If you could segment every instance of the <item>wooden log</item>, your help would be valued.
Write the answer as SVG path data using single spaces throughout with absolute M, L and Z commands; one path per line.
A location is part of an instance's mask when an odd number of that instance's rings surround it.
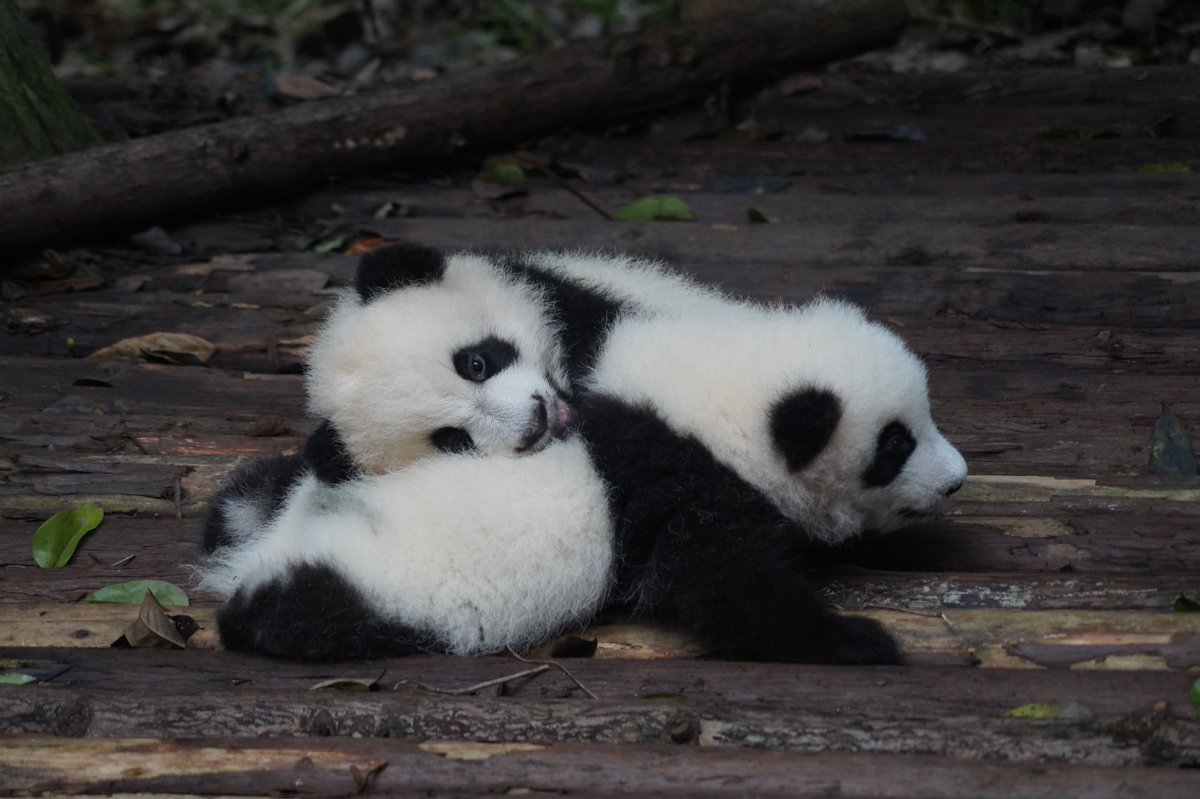
M 507 699 L 442 696 L 409 686 L 392 693 L 352 694 L 327 691 L 282 694 L 242 691 L 236 696 L 193 691 L 180 695 L 143 691 L 131 696 L 128 691 L 28 688 L 0 693 L 0 732 L 90 738 L 152 737 L 156 738 L 377 737 L 409 741 L 442 740 L 489 742 L 648 744 L 695 743 L 703 747 L 748 747 L 811 753 L 830 752 L 945 756 L 968 760 L 986 758 L 1011 762 L 1064 762 L 1108 766 L 1158 765 L 1193 766 L 1200 763 L 1200 722 L 1147 712 L 1130 717 L 1094 719 L 1084 705 L 1056 705 L 1041 712 L 1061 714 L 1050 720 L 987 717 L 976 713 L 937 716 L 912 714 L 881 702 L 873 710 L 820 712 L 796 708 L 793 704 L 736 704 L 675 696 L 641 699 Z
M 1077 718 L 1111 719 L 1148 714 L 1186 720 L 1197 718 L 1187 692 L 1195 676 L 1181 671 L 1139 671 L 1076 669 L 966 669 L 948 666 L 898 667 L 863 667 L 749 663 L 691 659 L 564 658 L 559 660 L 578 680 L 603 700 L 670 700 L 788 707 L 818 713 L 894 714 L 912 716 L 975 716 L 997 719 L 1022 706 L 1036 704 L 1075 708 Z M 39 679 L 44 687 L 84 692 L 91 690 L 137 692 L 147 695 L 182 696 L 201 690 L 208 697 L 227 696 L 235 704 L 240 693 L 312 696 L 312 687 L 332 679 L 376 681 L 379 692 L 408 691 L 416 682 L 444 689 L 459 689 L 509 676 L 527 667 L 508 657 L 418 656 L 377 661 L 321 664 L 295 663 L 240 653 L 209 650 L 174 651 L 0 647 L 0 661 Z M 579 687 L 563 673 L 553 669 L 535 677 L 504 683 L 504 687 L 478 691 L 475 699 L 582 699 Z
M 319 742 L 257 739 L 164 741 L 141 739 L 81 740 L 17 736 L 0 748 L 0 782 L 6 795 L 54 792 L 82 794 L 163 793 L 353 796 L 367 789 L 387 794 L 464 794 L 505 793 L 516 789 L 565 793 L 710 796 L 772 796 L 921 797 L 928 799 L 958 796 L 1053 799 L 1069 795 L 1096 797 L 1194 797 L 1200 790 L 1200 772 L 1187 769 L 1116 767 L 1048 763 L 1032 769 L 1025 763 L 1006 764 L 923 756 L 821 754 L 672 746 L 617 747 L 601 744 L 482 743 L 451 741 L 408 743 L 373 740 L 336 739 Z
M 231 121 L 141 139 L 0 174 L 0 244 L 6 251 L 120 230 L 295 191 L 331 178 L 368 170 L 418 168 L 466 149 L 479 150 L 516 142 L 566 127 L 594 125 L 674 106 L 703 95 L 724 79 L 748 86 L 799 69 L 893 42 L 907 17 L 900 0 L 789 0 L 744 13 L 543 53 L 518 61 L 370 96 L 299 106 L 259 118 Z

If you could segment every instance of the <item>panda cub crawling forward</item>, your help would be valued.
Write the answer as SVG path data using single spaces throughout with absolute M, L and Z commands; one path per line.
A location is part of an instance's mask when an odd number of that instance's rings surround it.
M 570 255 L 485 258 L 401 249 L 361 273 L 405 293 L 470 265 L 483 298 L 495 277 L 518 281 L 564 343 L 568 373 L 583 387 L 571 406 L 579 434 L 519 458 L 482 454 L 422 459 L 402 471 L 330 484 L 305 473 L 264 528 L 217 550 L 207 583 L 231 598 L 218 619 L 226 646 L 312 660 L 380 656 L 426 649 L 472 653 L 535 640 L 572 619 L 585 619 L 601 607 L 603 597 L 691 630 L 721 657 L 786 661 L 886 663 L 900 658 L 893 640 L 871 620 L 837 616 L 819 602 L 801 571 L 807 546 L 845 541 L 865 529 L 890 530 L 934 512 L 965 478 L 965 463 L 931 422 L 923 367 L 896 337 L 847 304 L 823 300 L 801 308 L 771 308 L 735 301 L 625 259 L 610 259 L 610 277 L 581 272 Z M 369 395 L 348 393 L 324 408 L 325 415 L 361 413 Z M 345 436 L 348 458 L 364 466 L 369 462 Z M 438 324 L 443 339 L 464 322 L 456 317 Z M 410 336 L 404 317 L 396 317 L 395 336 Z M 448 348 L 444 340 L 432 347 L 430 365 Z M 373 359 L 342 355 L 371 372 Z

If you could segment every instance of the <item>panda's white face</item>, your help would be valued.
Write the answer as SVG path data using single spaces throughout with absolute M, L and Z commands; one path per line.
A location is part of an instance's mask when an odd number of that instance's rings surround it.
M 332 422 L 356 464 L 367 472 L 380 473 L 404 467 L 420 457 L 437 452 L 476 452 L 522 454 L 537 451 L 563 432 L 572 419 L 562 391 L 566 384 L 556 330 L 550 325 L 538 294 L 498 273 L 481 259 L 457 254 L 446 259 L 440 277 L 364 298 L 348 294 L 338 303 L 310 353 L 307 376 L 311 412 Z
M 766 309 L 751 305 L 734 305 L 700 319 L 663 317 L 629 322 L 616 328 L 589 383 L 633 402 L 650 402 L 673 429 L 693 436 L 814 537 L 833 544 L 866 530 L 889 531 L 936 513 L 945 497 L 957 490 L 967 475 L 965 461 L 937 430 L 930 413 L 924 367 L 895 335 L 866 319 L 857 307 L 834 301 L 820 301 L 799 309 Z

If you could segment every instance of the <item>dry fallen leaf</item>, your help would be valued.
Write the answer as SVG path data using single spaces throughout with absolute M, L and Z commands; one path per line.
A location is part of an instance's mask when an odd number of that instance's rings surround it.
M 391 245 L 393 241 L 385 238 L 377 237 L 359 238 L 346 249 L 345 254 L 351 256 L 357 257 L 376 249 Z M 375 218 L 382 218 L 377 215 L 377 210 Z M 384 205 L 395 205 L 390 203 Z
M 112 645 L 118 647 L 161 649 L 186 649 L 186 637 L 173 618 L 167 615 L 162 605 L 156 600 L 151 592 L 147 591 L 138 612 L 138 617 Z
M 818 75 L 805 75 L 801 74 L 783 81 L 779 85 L 779 92 L 785 96 L 793 96 L 811 93 L 823 89 L 826 84 L 825 77 Z
M 89 358 L 98 360 L 111 359 L 141 359 L 163 354 L 182 356 L 189 356 L 202 363 L 207 363 L 215 353 L 216 349 L 214 345 L 200 337 L 184 333 L 157 332 L 137 337 L 126 338 L 92 353 Z
M 274 79 L 275 89 L 282 95 L 292 99 L 303 100 L 316 100 L 342 96 L 341 90 L 310 75 L 298 74 L 279 74 Z

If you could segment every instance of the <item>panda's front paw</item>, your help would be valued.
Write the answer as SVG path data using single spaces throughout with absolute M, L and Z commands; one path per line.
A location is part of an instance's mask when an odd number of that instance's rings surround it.
M 898 644 L 882 625 L 872 619 L 842 616 L 839 620 L 836 632 L 836 638 L 829 650 L 830 662 L 842 664 L 869 665 L 896 665 L 902 663 L 902 655 Z

